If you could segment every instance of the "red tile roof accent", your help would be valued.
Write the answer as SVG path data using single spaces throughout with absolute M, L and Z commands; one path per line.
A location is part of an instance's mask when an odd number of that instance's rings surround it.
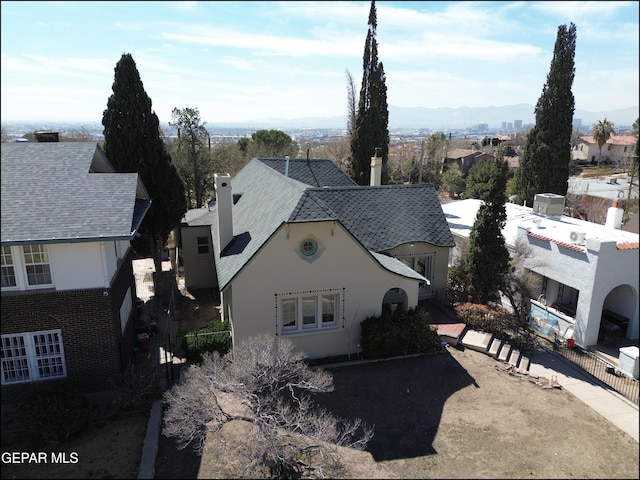
M 532 232 L 528 232 L 527 235 L 533 238 L 544 241 L 553 242 L 560 246 L 574 251 L 581 252 L 585 252 L 587 248 L 574 244 L 572 244 L 554 240 L 548 237 Z M 624 243 L 617 243 L 617 250 L 629 250 L 640 249 L 640 242 L 626 242 Z
M 630 250 L 639 249 L 640 247 L 640 243 L 636 242 L 632 243 L 618 243 L 617 245 L 617 249 L 620 250 Z
M 581 246 L 564 242 L 558 241 L 542 235 L 536 233 L 528 232 L 527 235 L 533 238 L 544 241 L 553 242 L 557 244 L 560 247 L 566 248 L 573 251 L 580 252 L 586 252 L 586 248 Z

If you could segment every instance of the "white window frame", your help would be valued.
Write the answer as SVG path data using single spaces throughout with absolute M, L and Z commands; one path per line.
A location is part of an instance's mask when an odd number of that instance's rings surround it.
M 54 285 L 51 270 L 51 265 L 49 251 L 47 245 L 41 244 L 35 244 L 22 246 L 24 263 L 25 275 L 27 287 L 32 288 L 41 288 Z M 41 282 L 37 280 L 33 285 L 30 281 L 30 275 L 38 279 L 41 277 L 48 277 L 48 281 Z M 37 260 L 27 261 L 28 254 L 32 257 L 41 257 Z M 29 267 L 38 270 L 34 273 L 29 274 Z M 41 267 L 46 267 L 46 272 L 41 272 Z
M 3 263 L 6 257 L 4 254 L 5 249 L 9 249 L 11 253 L 11 257 L 14 276 L 16 282 L 16 286 L 2 286 L 2 291 L 21 290 L 19 291 L 42 289 L 49 289 L 55 286 L 52 257 L 49 247 L 45 244 L 33 244 L 35 245 L 15 246 L 8 247 L 3 245 Z M 36 283 L 32 285 L 29 282 L 28 267 L 40 265 L 48 265 L 48 274 L 50 278 L 50 283 Z M 26 258 L 26 254 L 25 247 L 29 250 L 33 247 L 37 247 L 38 253 L 46 256 L 46 261 L 27 263 Z M 3 268 L 6 266 L 3 264 Z
M 18 288 L 18 281 L 16 273 L 16 268 L 11 249 L 11 247 L 7 246 L 2 246 L 1 254 L 2 260 L 1 264 L 3 284 L 5 278 L 13 280 L 13 285 L 2 285 L 2 290 L 6 289 L 9 290 Z
M 305 332 L 323 331 L 334 330 L 338 327 L 340 315 L 341 295 L 340 291 L 336 290 L 329 291 L 305 292 L 298 295 L 291 295 L 281 296 L 278 303 L 279 308 L 278 319 L 281 329 L 282 335 L 295 334 Z M 332 320 L 325 321 L 325 300 L 331 298 L 333 302 L 333 311 L 331 316 Z M 294 320 L 292 321 L 284 316 L 291 313 L 291 307 L 293 307 L 293 312 Z M 312 322 L 309 307 L 312 303 L 313 315 Z
M 209 255 L 210 253 L 209 238 L 206 236 L 197 236 L 196 239 L 196 251 L 198 255 L 203 255 L 201 256 Z M 206 247 L 206 252 L 202 252 L 200 251 L 201 247 Z M 205 239 L 205 243 L 201 243 L 201 239 Z
M 2 335 L 2 374 L 1 381 L 2 385 L 10 385 L 31 382 L 67 378 L 66 364 L 62 334 L 60 329 Z M 6 378 L 8 373 L 22 370 L 22 375 L 14 375 L 14 378 Z M 49 368 L 54 370 L 46 372 Z

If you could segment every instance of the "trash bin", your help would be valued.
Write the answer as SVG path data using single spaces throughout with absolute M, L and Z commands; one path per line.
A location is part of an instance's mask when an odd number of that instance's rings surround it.
M 618 361 L 620 370 L 624 373 L 636 379 L 639 379 L 640 349 L 635 346 L 631 346 L 627 347 L 619 348 L 619 357 Z
M 575 346 L 575 340 L 572 338 L 570 338 L 566 340 L 567 347 L 573 349 Z

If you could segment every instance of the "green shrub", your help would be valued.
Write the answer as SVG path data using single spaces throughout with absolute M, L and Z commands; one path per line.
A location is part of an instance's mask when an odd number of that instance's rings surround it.
M 94 416 L 94 408 L 89 402 L 77 389 L 64 385 L 60 385 L 49 389 L 39 390 L 30 396 L 21 404 L 17 407 L 16 412 L 21 423 L 27 432 L 32 438 L 46 442 L 56 442 L 68 439 L 83 433 L 89 428 Z
M 183 346 L 187 362 L 198 364 L 202 362 L 202 354 L 206 352 L 213 353 L 211 352 L 218 351 L 221 357 L 230 351 L 231 347 L 230 324 L 226 322 L 215 321 L 208 325 L 199 329 L 186 334 L 183 341 Z
M 429 313 L 422 309 L 412 309 L 395 317 L 384 316 L 367 318 L 361 322 L 361 346 L 365 358 L 386 358 L 395 356 L 431 352 L 436 350 L 440 343 L 438 334 L 431 325 L 432 321 Z

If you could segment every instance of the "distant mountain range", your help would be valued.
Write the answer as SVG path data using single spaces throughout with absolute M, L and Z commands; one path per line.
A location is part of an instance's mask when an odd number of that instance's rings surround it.
M 472 130 L 480 124 L 486 124 L 489 131 L 500 131 L 503 122 L 512 124 L 517 120 L 521 120 L 523 128 L 535 123 L 534 105 L 524 104 L 517 105 L 501 106 L 445 108 L 411 107 L 389 106 L 389 129 L 391 133 L 398 130 L 411 130 L 418 131 L 424 129 L 446 132 L 456 130 Z M 239 122 L 210 122 L 205 119 L 207 129 L 236 130 L 244 134 L 248 131 L 254 131 L 260 129 L 279 129 L 284 131 L 321 130 L 346 130 L 346 115 L 330 117 L 304 117 L 293 119 L 269 118 Z M 3 132 L 11 137 L 18 137 L 28 132 L 47 130 L 56 130 L 66 134 L 80 130 L 85 130 L 92 134 L 98 135 L 102 133 L 103 128 L 100 122 L 50 121 L 15 122 L 2 121 Z M 638 106 L 623 109 L 597 112 L 578 110 L 574 111 L 574 124 L 580 119 L 583 131 L 590 131 L 592 125 L 605 118 L 614 123 L 614 128 L 630 127 L 638 119 L 640 110 Z M 172 131 L 168 124 L 161 123 L 167 131 Z
M 506 106 L 469 107 L 447 108 L 405 107 L 389 106 L 389 129 L 396 129 L 465 129 L 481 124 L 487 124 L 489 128 L 499 128 L 503 122 L 512 123 L 516 120 L 521 120 L 523 125 L 533 124 L 535 120 L 534 106 L 529 104 L 519 104 Z M 246 127 L 253 128 L 298 129 L 344 129 L 346 125 L 346 115 L 333 117 L 310 117 L 291 119 L 268 118 L 250 121 L 229 123 L 207 122 L 207 127 Z M 589 129 L 595 123 L 606 118 L 617 126 L 630 126 L 638 119 L 640 110 L 639 106 L 634 106 L 623 109 L 597 112 L 582 110 L 574 110 L 574 121 L 580 119 L 583 126 Z

